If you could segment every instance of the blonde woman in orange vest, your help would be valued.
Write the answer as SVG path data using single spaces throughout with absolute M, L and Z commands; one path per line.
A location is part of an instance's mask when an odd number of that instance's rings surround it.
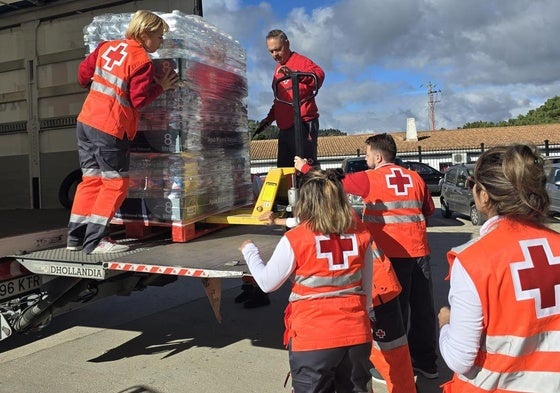
M 449 252 L 450 278 L 449 307 L 442 308 L 438 316 L 440 328 L 440 353 L 447 364 L 455 373 L 452 380 L 443 386 L 445 392 L 555 393 L 560 391 L 560 234 L 550 229 L 544 223 L 548 213 L 549 198 L 545 189 L 546 178 L 543 160 L 534 146 L 516 144 L 505 147 L 497 147 L 484 152 L 477 160 L 473 179 L 469 179 L 477 208 L 489 218 L 481 228 L 479 237 Z
M 241 245 L 240 249 L 254 278 L 263 291 L 270 292 L 280 288 L 289 278 L 293 284 L 285 316 L 286 329 L 285 342 L 288 346 L 293 393 L 346 393 L 371 392 L 371 384 L 369 356 L 371 349 L 372 335 L 367 306 L 371 300 L 372 260 L 371 235 L 365 226 L 356 218 L 352 208 L 349 204 L 336 171 L 313 171 L 304 179 L 294 213 L 298 217 L 300 224 L 287 232 L 281 239 L 269 261 L 264 264 L 255 245 L 249 239 Z
M 169 28 L 166 22 L 158 16 L 148 11 L 140 10 L 134 14 L 127 28 L 126 39 L 102 42 L 79 66 L 78 81 L 84 87 L 89 87 L 89 91 L 77 120 L 78 151 L 83 178 L 76 191 L 69 222 L 67 248 L 74 251 L 81 250 L 86 253 L 101 253 L 122 252 L 128 250 L 127 245 L 117 244 L 108 239 L 110 220 L 125 198 L 128 189 L 129 143 L 136 135 L 138 123 L 138 110 L 152 102 L 164 91 L 175 87 L 179 76 L 171 70 L 157 80 L 154 75 L 154 68 L 148 54 L 156 51 L 163 42 L 163 36 Z

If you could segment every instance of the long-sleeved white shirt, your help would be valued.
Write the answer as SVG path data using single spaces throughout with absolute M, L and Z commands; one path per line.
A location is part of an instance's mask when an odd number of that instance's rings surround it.
M 261 289 L 265 292 L 271 292 L 279 289 L 295 270 L 295 255 L 291 246 L 286 236 L 283 236 L 280 240 L 268 262 L 264 263 L 255 244 L 249 243 L 242 248 L 242 253 L 245 260 L 253 277 Z M 362 288 L 366 295 L 368 308 L 372 304 L 371 295 L 372 288 L 373 258 L 371 247 L 368 248 L 364 257 L 365 265 L 362 271 Z
M 440 331 L 439 346 L 441 355 L 450 369 L 459 374 L 464 374 L 472 368 L 480 347 L 480 342 L 483 330 L 483 314 L 481 301 L 473 281 L 462 265 L 459 259 L 455 258 L 452 267 L 450 277 L 450 290 L 448 298 L 451 310 L 450 317 L 450 323 L 443 326 Z M 485 222 L 480 231 L 480 236 L 483 236 L 491 230 L 500 217 L 496 215 Z

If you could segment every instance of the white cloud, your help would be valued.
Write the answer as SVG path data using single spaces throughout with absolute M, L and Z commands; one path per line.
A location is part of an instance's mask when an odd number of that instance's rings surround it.
M 263 2 L 248 6 L 246 1 L 204 0 L 204 14 L 208 20 L 240 41 L 247 50 L 249 90 L 249 117 L 257 120 L 266 115 L 272 99 L 270 80 L 274 64 L 266 51 L 264 40 L 267 30 L 279 27 L 288 33 L 293 49 L 311 58 L 326 70 L 326 81 L 317 98 L 321 115 L 321 128 L 337 128 L 348 132 L 404 130 L 407 117 L 416 117 L 418 130 L 429 128 L 426 83 L 432 80 L 442 92 L 441 101 L 436 104 L 436 128 L 455 128 L 476 120 L 498 121 L 518 116 L 541 105 L 559 92 L 560 46 L 556 41 L 560 27 L 560 2 L 553 0 L 510 0 L 501 2 L 482 0 L 351 0 L 329 1 L 327 5 L 310 10 L 302 7 L 300 1 L 287 15 L 282 15 L 275 2 Z

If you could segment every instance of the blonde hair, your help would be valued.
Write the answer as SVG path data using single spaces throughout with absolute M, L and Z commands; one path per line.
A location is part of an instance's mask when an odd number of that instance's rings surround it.
M 306 175 L 300 188 L 299 197 L 294 210 L 294 214 L 299 219 L 302 224 L 307 224 L 313 232 L 325 234 L 341 234 L 347 232 L 350 228 L 354 226 L 354 219 L 355 215 L 342 186 L 341 179 L 344 175 L 332 169 L 324 171 L 318 170 L 313 170 Z
M 546 191 L 546 174 L 544 168 L 544 160 L 534 145 L 512 144 L 512 145 L 495 147 L 484 152 L 476 162 L 474 174 L 475 180 L 488 194 L 490 204 L 495 210 L 497 214 L 520 220 L 528 220 L 542 223 L 547 216 L 549 204 L 549 197 Z M 475 192 L 482 192 L 480 188 L 476 186 Z
M 133 16 L 129 24 L 125 33 L 125 37 L 128 39 L 140 40 L 143 33 L 154 33 L 161 30 L 164 34 L 169 31 L 169 26 L 161 17 L 149 11 L 143 10 L 137 10 Z

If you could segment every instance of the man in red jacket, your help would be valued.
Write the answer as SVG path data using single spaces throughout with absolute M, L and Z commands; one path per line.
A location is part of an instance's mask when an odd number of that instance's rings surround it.
M 303 157 L 306 157 L 311 165 L 318 166 L 317 157 L 317 142 L 319 126 L 318 120 L 319 116 L 318 109 L 314 98 L 306 100 L 317 89 L 322 85 L 325 77 L 324 71 L 310 59 L 298 53 L 291 51 L 289 41 L 285 33 L 280 30 L 271 30 L 266 37 L 266 44 L 269 52 L 277 63 L 274 71 L 272 85 L 273 89 L 279 79 L 289 75 L 293 72 L 300 72 L 311 73 L 316 75 L 319 86 L 315 86 L 315 80 L 311 77 L 303 77 L 299 79 L 299 90 L 300 102 L 304 101 L 300 107 L 302 126 L 302 141 L 295 140 L 294 113 L 293 106 L 279 101 L 275 99 L 273 104 L 266 118 L 261 121 L 257 129 L 259 131 L 265 128 L 275 121 L 280 131 L 278 141 L 277 167 L 293 167 L 293 159 L 296 154 L 295 146 L 297 141 L 303 146 Z M 277 84 L 277 98 L 287 102 L 293 102 L 292 81 L 288 79 Z

